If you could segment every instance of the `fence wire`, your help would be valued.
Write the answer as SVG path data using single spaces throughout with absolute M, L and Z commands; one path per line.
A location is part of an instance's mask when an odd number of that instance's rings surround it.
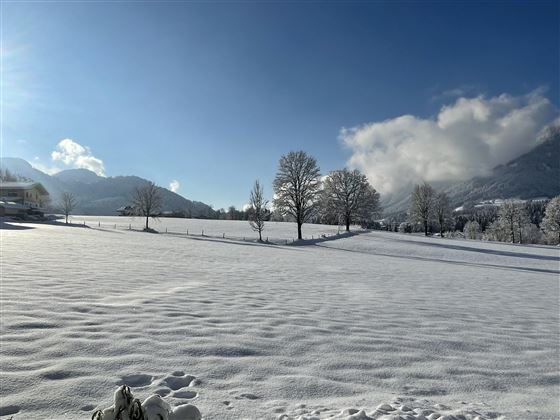
M 246 242 L 258 242 L 258 235 L 250 235 L 242 236 L 231 234 L 224 232 L 220 234 L 213 232 L 205 232 L 204 229 L 189 229 L 187 226 L 184 231 L 172 230 L 168 228 L 158 230 L 150 228 L 153 233 L 179 236 L 218 239 Z M 263 242 L 278 245 L 286 245 L 303 241 L 320 241 L 342 237 L 361 232 L 365 232 L 367 230 L 359 228 L 348 232 L 339 229 L 337 232 L 332 232 L 316 233 L 304 236 L 301 241 L 294 237 L 290 239 L 274 237 L 263 235 Z M 144 232 L 144 226 L 139 224 L 110 223 L 98 221 L 82 221 L 81 224 L 85 227 L 106 230 L 115 230 Z M 79 223 L 76 219 L 72 223 Z

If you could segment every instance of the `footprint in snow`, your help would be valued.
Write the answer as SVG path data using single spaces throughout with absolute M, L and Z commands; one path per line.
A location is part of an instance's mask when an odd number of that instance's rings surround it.
M 20 407 L 16 405 L 9 405 L 5 406 L 0 406 L 0 416 L 7 416 L 16 414 L 20 411 Z
M 259 396 L 256 395 L 251 393 L 243 393 L 236 397 L 236 399 L 247 399 L 254 400 L 259 399 Z
M 165 378 L 161 380 L 160 385 L 165 386 L 169 388 L 174 391 L 176 391 L 182 388 L 190 386 L 192 382 L 197 378 L 191 375 L 186 375 L 182 372 L 173 372 L 176 374 L 182 373 L 182 375 L 172 375 Z
M 180 390 L 175 392 L 171 395 L 173 398 L 186 399 L 193 399 L 197 397 L 197 392 L 189 390 Z
M 142 387 L 146 386 L 151 385 L 154 378 L 150 375 L 142 374 L 133 374 L 129 375 L 122 376 L 120 380 L 115 383 L 119 386 L 123 385 L 127 385 L 130 387 Z
M 156 390 L 155 389 L 154 393 L 161 396 L 162 397 L 164 397 L 170 394 L 171 392 L 172 391 L 168 388 L 160 388 Z

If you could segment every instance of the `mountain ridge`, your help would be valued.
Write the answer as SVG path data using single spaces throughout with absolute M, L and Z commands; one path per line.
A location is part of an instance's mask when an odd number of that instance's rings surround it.
M 126 176 L 102 177 L 86 169 L 70 169 L 49 175 L 32 166 L 29 162 L 20 158 L 5 157 L 0 160 L 0 168 L 9 170 L 12 174 L 27 178 L 43 184 L 51 196 L 51 201 L 55 206 L 64 191 L 73 193 L 78 203 L 74 212 L 78 214 L 91 215 L 115 215 L 117 209 L 123 206 L 130 205 L 134 189 L 150 181 L 137 176 Z M 212 217 L 215 211 L 208 205 L 202 202 L 190 200 L 161 186 L 163 202 L 162 211 L 186 211 L 190 217 Z
M 482 177 L 475 177 L 465 181 L 432 183 L 433 188 L 448 194 L 452 206 L 472 205 L 484 200 L 517 198 L 525 200 L 546 197 L 551 198 L 560 194 L 560 130 L 555 130 L 543 141 L 527 153 L 516 158 L 505 164 L 496 166 L 490 175 Z M 62 193 L 67 191 L 74 193 L 79 203 L 75 212 L 90 215 L 114 215 L 119 207 L 130 204 L 134 189 L 148 181 L 135 175 L 108 177 L 102 177 L 86 169 L 70 169 L 49 175 L 32 166 L 29 162 L 19 158 L 1 158 L 0 168 L 9 170 L 13 173 L 42 183 L 50 193 L 53 203 L 57 202 Z M 205 203 L 190 200 L 161 186 L 163 198 L 163 211 L 186 211 L 192 217 L 215 217 L 214 210 Z M 381 200 L 385 208 L 385 216 L 392 216 L 405 213 L 410 205 L 411 185 L 398 193 Z
M 504 164 L 496 166 L 488 176 L 474 177 L 466 181 L 431 183 L 435 190 L 445 192 L 449 197 L 452 207 L 475 204 L 483 200 L 516 198 L 525 200 L 545 197 L 551 198 L 560 194 L 560 130 L 555 130 L 547 138 L 528 152 Z M 385 215 L 390 216 L 406 212 L 410 205 L 410 196 L 413 186 L 385 199 Z

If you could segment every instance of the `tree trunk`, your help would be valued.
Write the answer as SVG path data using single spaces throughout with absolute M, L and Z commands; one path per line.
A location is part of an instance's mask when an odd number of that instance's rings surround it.
M 68 214 L 65 215 L 65 221 L 67 225 L 68 223 Z
M 298 240 L 301 240 L 302 238 L 302 223 L 298 221 L 297 223 L 298 227 Z
M 146 216 L 146 221 L 145 230 L 148 230 L 149 228 L 149 216 Z
M 346 219 L 346 232 L 349 232 L 350 230 L 350 223 L 351 221 L 349 216 L 347 216 Z
M 259 242 L 262 242 L 262 233 L 260 229 L 259 230 Z
M 426 219 L 424 222 L 425 237 L 426 236 L 428 236 L 428 223 Z

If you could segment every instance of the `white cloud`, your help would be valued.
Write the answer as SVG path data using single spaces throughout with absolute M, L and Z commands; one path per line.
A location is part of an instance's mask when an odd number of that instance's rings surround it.
M 460 98 L 450 105 L 443 106 L 436 117 L 427 119 L 406 115 L 380 122 L 375 122 L 352 128 L 342 128 L 339 138 L 353 151 L 348 163 L 350 167 L 362 170 L 376 189 L 383 193 L 392 193 L 421 181 L 433 182 L 467 179 L 488 174 L 495 166 L 505 163 L 531 150 L 537 143 L 540 131 L 558 115 L 558 111 L 543 94 L 541 89 L 522 96 L 501 95 L 489 98 L 482 96 L 471 98 Z
M 169 185 L 169 189 L 173 192 L 177 192 L 180 187 L 180 182 L 177 180 L 172 180 Z
M 101 176 L 105 176 L 105 168 L 102 160 L 93 156 L 89 148 L 79 144 L 70 139 L 63 139 L 57 145 L 56 150 L 51 153 L 51 157 L 53 161 L 60 161 L 67 165 L 77 168 L 84 168 L 92 171 Z

